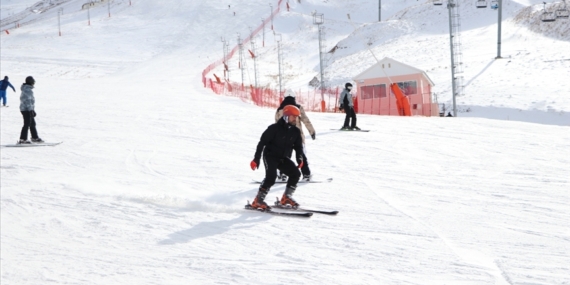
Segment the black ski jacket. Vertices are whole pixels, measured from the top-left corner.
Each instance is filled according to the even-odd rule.
[[[277,123],[270,125],[263,133],[257,146],[254,157],[254,161],[259,165],[262,153],[262,151],[265,156],[279,159],[288,158],[293,149],[295,149],[297,163],[303,160],[302,158],[303,148],[300,130],[294,125],[288,124],[284,119],[280,119]]]

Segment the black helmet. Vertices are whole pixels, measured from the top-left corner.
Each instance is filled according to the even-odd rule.
[[[346,88],[354,86],[350,83],[346,83],[345,85],[345,89]]]
[[[26,76],[25,83],[29,85],[34,85],[35,83],[35,81],[33,77],[32,76],[28,76],[27,78]]]
[[[9,79],[8,76],[5,76],[4,79],[7,80]]]

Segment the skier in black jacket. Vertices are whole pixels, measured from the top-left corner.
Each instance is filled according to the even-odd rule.
[[[285,93],[284,99],[281,103],[275,114],[275,122],[277,122],[282,118],[283,114],[283,108],[288,105],[292,105],[297,107],[300,111],[300,115],[296,121],[296,125],[301,131],[301,136],[304,147],[305,144],[305,137],[303,132],[302,125],[305,125],[305,127],[309,132],[312,139],[315,140],[316,136],[315,130],[309,118],[301,105],[296,102],[295,98],[295,94],[292,90],[288,89]],[[303,153],[303,166],[301,169],[302,177],[301,181],[310,181],[312,177],[311,172],[309,167],[309,163],[305,153]],[[287,180],[287,176],[281,173],[278,174],[278,179],[285,181]],[[291,154],[287,157],[291,158]]]
[[[300,109],[293,105],[284,106],[283,113],[283,118],[276,123],[269,126],[262,135],[259,142],[253,159],[250,164],[252,170],[258,169],[263,152],[263,160],[266,171],[265,178],[259,188],[258,194],[251,205],[253,208],[261,210],[269,210],[270,208],[264,200],[271,187],[275,184],[278,169],[289,177],[285,191],[280,201],[281,205],[289,205],[296,209],[299,205],[292,197],[300,177],[300,173],[299,168],[303,167],[303,149],[300,130],[295,125],[297,120],[300,115]],[[295,149],[298,166],[287,156],[292,153],[292,148]]]

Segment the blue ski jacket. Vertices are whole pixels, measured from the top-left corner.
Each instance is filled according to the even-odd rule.
[[[0,91],[6,91],[8,87],[11,87],[15,93],[16,91],[15,89],[7,79],[3,79],[5,80],[0,80]]]

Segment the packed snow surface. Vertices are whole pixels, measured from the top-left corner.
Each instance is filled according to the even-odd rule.
[[[342,126],[344,114],[308,112],[316,131],[316,140],[307,139],[305,149],[315,179],[334,178],[331,183],[299,184],[294,198],[306,208],[341,211],[337,216],[314,215],[310,218],[278,217],[242,209],[256,195],[258,186],[250,181],[264,179],[264,166],[254,172],[249,167],[260,135],[274,120],[274,110],[214,93],[202,85],[202,70],[223,57],[223,37],[233,49],[239,33],[243,39],[276,9],[279,1],[204,1],[166,0],[162,1],[116,0],[82,10],[83,0],[2,0],[1,78],[7,75],[17,91],[7,90],[8,107],[0,108],[1,284],[411,284],[458,285],[570,284],[570,115],[570,22],[541,23],[542,0],[505,1],[503,12],[502,59],[497,59],[497,10],[475,8],[474,1],[460,1],[465,95],[457,98],[459,117],[391,117],[358,114],[358,125],[369,133],[333,131]],[[324,13],[327,50],[337,46],[335,53],[325,55],[329,84],[340,86],[385,56],[424,70],[434,82],[439,103],[451,103],[448,10],[429,1],[382,0],[382,22],[378,22],[378,2],[359,0],[303,0],[282,2],[272,25],[256,36],[260,84],[277,88],[276,34],[282,35],[285,87],[308,90],[307,84],[319,71],[318,39],[312,13]],[[19,88],[29,74],[34,76],[38,135],[47,142],[64,142],[56,147],[6,148],[18,140],[23,121],[19,108]],[[229,62],[232,82],[242,81],[235,57]],[[273,186],[267,199],[270,203],[284,191],[283,183]],[[253,81],[253,62],[247,57],[246,85]],[[547,5],[549,9],[562,8],[561,2]]]

